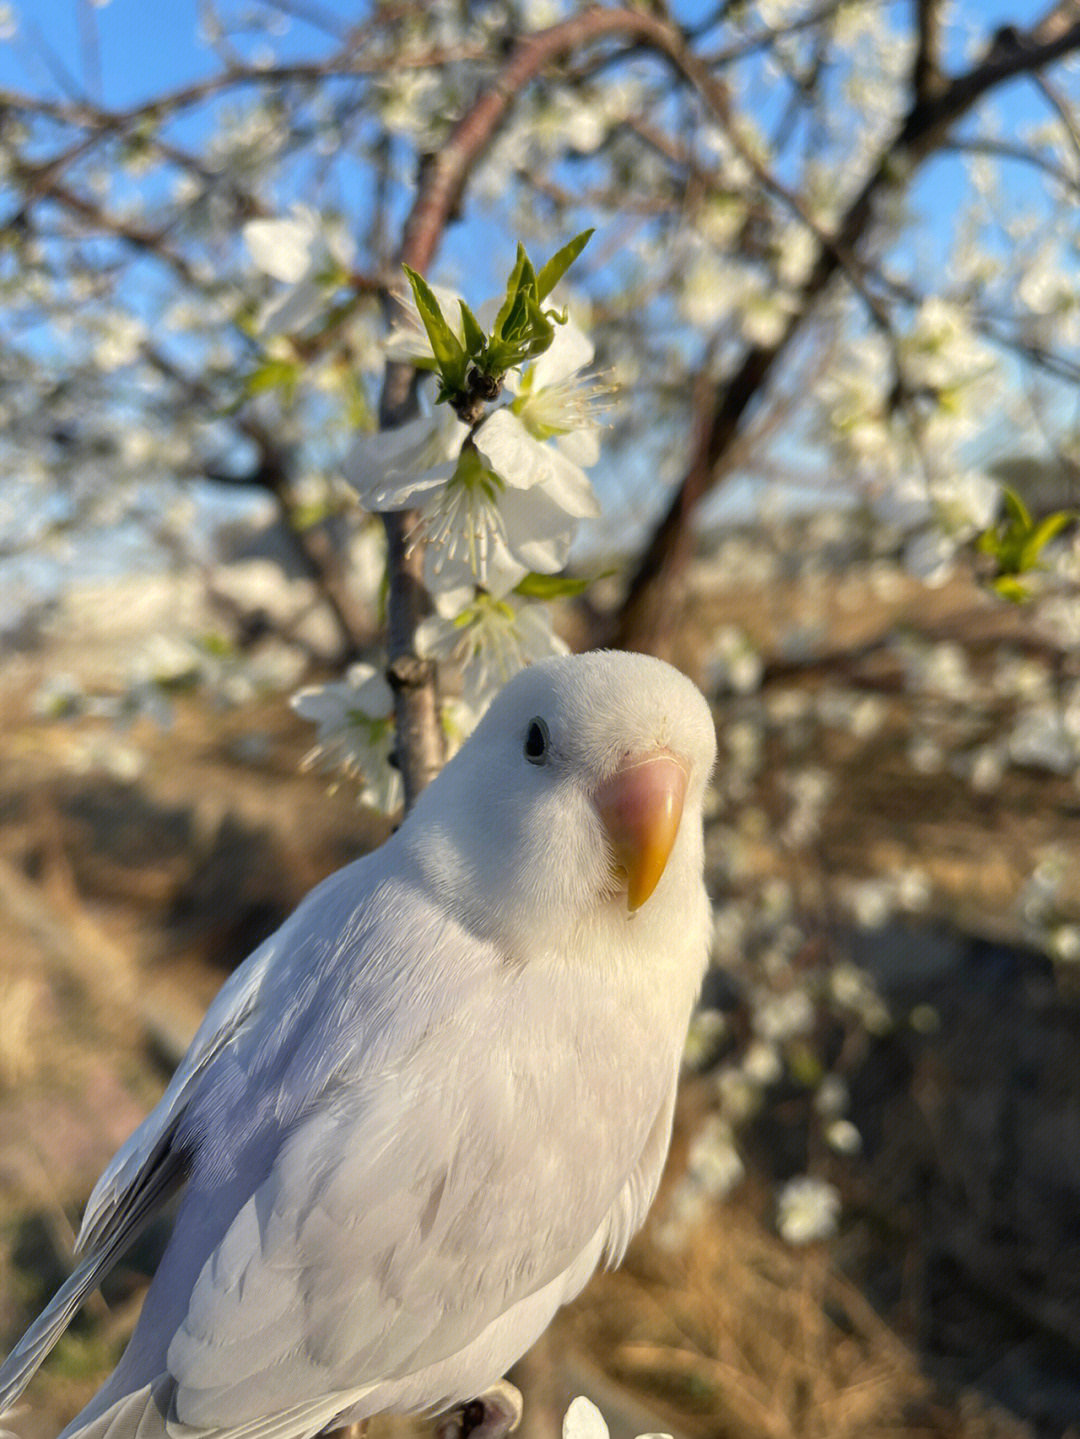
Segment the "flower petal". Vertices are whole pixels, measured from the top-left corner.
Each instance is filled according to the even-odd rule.
[[[596,464],[600,454],[600,440],[598,427],[594,425],[571,430],[556,437],[554,443],[560,452],[579,467],[589,468]]]
[[[598,1408],[584,1396],[578,1396],[569,1405],[562,1426],[562,1439],[609,1439],[608,1428]]]
[[[540,573],[554,573],[562,569],[566,562],[577,525],[575,520],[539,486],[527,491],[505,491],[500,501],[500,509],[506,528],[508,545],[514,557],[530,570]]]
[[[395,429],[357,436],[343,465],[344,477],[356,491],[365,508],[378,511],[407,508],[443,485],[453,474],[461,446],[470,428],[449,411],[441,410],[430,416],[421,416]]]
[[[582,469],[558,449],[535,439],[520,420],[508,408],[502,408],[490,416],[474,434],[474,443],[489,465],[509,489],[524,490],[539,486],[546,490],[549,497],[569,514],[579,518],[593,518],[599,515],[600,507],[590,482]]]
[[[518,418],[506,407],[497,410],[484,421],[473,437],[477,449],[488,462],[490,467],[509,488],[526,489],[543,481],[542,457],[538,453],[542,447],[533,438]]]
[[[548,350],[538,357],[531,367],[531,387],[533,392],[563,382],[576,372],[592,362],[595,352],[595,346],[571,318],[565,325],[556,325],[554,338]]]
[[[475,583],[471,572],[462,564],[464,574],[460,577],[460,583],[453,585],[449,583],[454,577],[453,570],[446,576],[447,588],[431,591],[437,617],[446,620],[452,620],[464,610],[472,601],[475,595]]]
[[[349,667],[346,678],[352,693],[351,708],[374,718],[389,717],[394,711],[394,695],[383,672],[366,663],[358,662]]]
[[[256,324],[257,333],[262,336],[295,334],[304,330],[321,315],[326,305],[326,298],[322,286],[306,280],[279,294],[264,305],[260,311]]]
[[[318,216],[305,205],[293,205],[290,218],[251,220],[243,226],[243,237],[256,266],[271,277],[290,284],[297,284],[309,271],[317,248],[320,226]]]
[[[549,499],[556,503],[569,514],[577,518],[598,518],[601,512],[600,505],[592,485],[582,468],[552,444],[537,445],[543,452],[548,473],[543,482],[542,486]]]
[[[478,584],[497,597],[505,596],[524,576],[530,567],[513,555],[501,537],[493,531],[489,531],[484,546],[476,551],[477,564],[474,571],[461,549],[450,554],[443,546],[429,544],[425,550],[424,563],[425,588],[435,597],[438,613],[444,613],[455,604],[459,595],[468,587],[467,603]],[[451,612],[459,613],[463,605]],[[443,596],[450,596],[448,604]]]

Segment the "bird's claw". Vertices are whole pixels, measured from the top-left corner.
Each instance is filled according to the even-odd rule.
[[[458,1406],[439,1418],[435,1427],[435,1439],[504,1439],[518,1427],[523,1413],[523,1401],[520,1391],[503,1379],[482,1394],[464,1404]]]

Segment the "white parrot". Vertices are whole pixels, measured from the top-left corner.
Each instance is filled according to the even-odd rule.
[[[602,1263],[617,1264],[654,1197],[668,1147],[681,1049],[706,962],[709,909],[703,882],[702,802],[716,748],[709,708],[690,680],[647,656],[605,652],[546,660],[516,675],[389,842],[321,883],[224,984],[160,1102],[111,1161],[89,1199],[76,1247],[87,1256],[0,1369],[0,1415],[10,1408],[84,1299],[153,1213],[183,1186],[175,1226],[126,1351],[99,1393],[64,1431],[64,1439],[298,1439],[384,1411],[444,1411],[487,1393]]]

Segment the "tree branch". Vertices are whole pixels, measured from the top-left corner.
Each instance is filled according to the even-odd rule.
[[[940,90],[944,82],[941,67],[941,31],[940,0],[915,0],[917,47],[912,76],[912,84],[915,97],[918,103],[927,104]]]
[[[1080,0],[1060,0],[1028,31],[998,31],[982,60],[969,71],[949,80],[927,100],[914,94],[907,115],[848,208],[798,293],[798,302],[779,338],[773,344],[751,346],[733,375],[709,395],[698,421],[686,472],[639,561],[614,626],[613,642],[628,647],[661,648],[669,625],[672,587],[691,550],[691,518],[697,505],[726,471],[726,461],[748,411],[763,391],[777,360],[788,348],[813,306],[841,269],[844,255],[856,256],[872,227],[878,197],[901,181],[906,181],[920,164],[946,142],[953,127],[992,89],[1017,75],[1034,72],[1080,46]],[[671,63],[691,83],[718,119],[728,121],[727,91],[693,54],[677,46],[666,52]]]
[[[476,100],[455,127],[444,147],[423,168],[416,197],[404,226],[398,261],[423,274],[428,268],[446,228],[459,209],[471,171],[490,144],[521,92],[546,66],[562,56],[609,37],[638,41],[663,37],[671,44],[676,33],[666,22],[644,12],[596,7],[518,41],[498,75]],[[435,665],[417,655],[414,636],[428,604],[423,581],[423,546],[415,511],[384,515],[389,547],[388,676],[394,690],[399,762],[408,808],[442,765],[444,754],[439,717]],[[395,428],[416,413],[416,392],[412,368],[393,362],[387,368],[380,405],[381,428]]]

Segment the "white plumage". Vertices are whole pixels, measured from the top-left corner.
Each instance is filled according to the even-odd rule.
[[[708,909],[702,878],[702,798],[716,747],[709,710],[692,684],[666,664],[641,656],[601,653],[546,661],[516,676],[389,842],[321,884],[223,986],[162,1100],[104,1171],[88,1203],[78,1244],[89,1256],[0,1370],[0,1414],[15,1400],[86,1294],[164,1198],[186,1183],[174,1230],[129,1346],[110,1380],[64,1434],[88,1439],[156,1439],[197,1429],[217,1439],[296,1439],[384,1410],[441,1409],[484,1391],[529,1347],[600,1262],[617,1263],[653,1199],[667,1150],[681,1045],[706,960]]]

